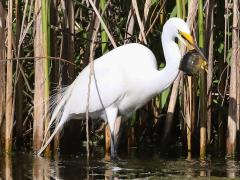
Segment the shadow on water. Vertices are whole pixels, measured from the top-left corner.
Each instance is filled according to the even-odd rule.
[[[68,179],[72,180],[77,179],[204,179],[206,178],[217,179],[229,177],[230,178],[235,178],[239,177],[240,169],[240,163],[237,161],[222,159],[212,159],[205,163],[201,163],[197,160],[187,161],[182,158],[167,158],[160,157],[158,153],[151,151],[145,151],[145,154],[142,154],[133,149],[131,154],[127,155],[123,155],[119,161],[113,162],[106,161],[104,158],[104,150],[98,146],[93,153],[88,164],[86,161],[86,153],[70,155],[66,155],[50,159],[32,156],[31,154],[15,154],[11,157],[0,157],[1,164],[0,165],[0,179],[5,179],[9,180],[14,179],[18,179],[22,180],[29,179]]]

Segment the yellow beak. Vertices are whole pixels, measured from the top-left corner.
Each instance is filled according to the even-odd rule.
[[[188,49],[191,50],[195,49],[195,42],[193,38],[190,34],[180,31],[179,30],[179,34],[181,35],[181,38],[182,36],[184,40],[187,41],[187,45],[186,43]]]

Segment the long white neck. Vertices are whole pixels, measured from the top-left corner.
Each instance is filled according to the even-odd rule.
[[[166,65],[162,70],[157,73],[157,75],[159,86],[157,89],[157,93],[159,93],[163,90],[170,86],[176,78],[179,72],[179,68],[181,57],[181,55],[179,47],[175,42],[174,40],[175,36],[173,33],[169,33],[172,31],[167,31],[168,27],[163,30],[162,37],[162,43],[164,55],[166,63]]]

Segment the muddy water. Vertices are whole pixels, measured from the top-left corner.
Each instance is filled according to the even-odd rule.
[[[14,154],[11,158],[3,157],[0,158],[1,163],[0,166],[0,179],[58,179],[67,179],[71,180],[78,179],[217,179],[238,178],[240,174],[240,163],[237,161],[227,160],[219,158],[210,159],[205,163],[201,163],[197,160],[186,161],[183,157],[161,157],[157,152],[147,151],[139,153],[138,151],[133,149],[129,155],[122,155],[118,161],[113,162],[105,161],[104,152],[101,147],[96,147],[94,151],[91,154],[91,158],[87,164],[85,152],[65,155],[60,155],[59,157],[50,159],[35,157],[31,154],[21,153]]]

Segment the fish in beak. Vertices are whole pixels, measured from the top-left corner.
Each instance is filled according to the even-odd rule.
[[[189,51],[186,56],[183,57],[183,61],[185,61],[183,64],[187,65],[188,64],[186,61],[191,61],[192,63],[195,67],[195,69],[198,68],[206,71],[207,72],[208,72],[207,61],[207,60],[203,53],[198,46],[194,39],[190,34],[180,31],[179,32],[179,39],[185,44]],[[195,58],[196,62],[193,62]]]

